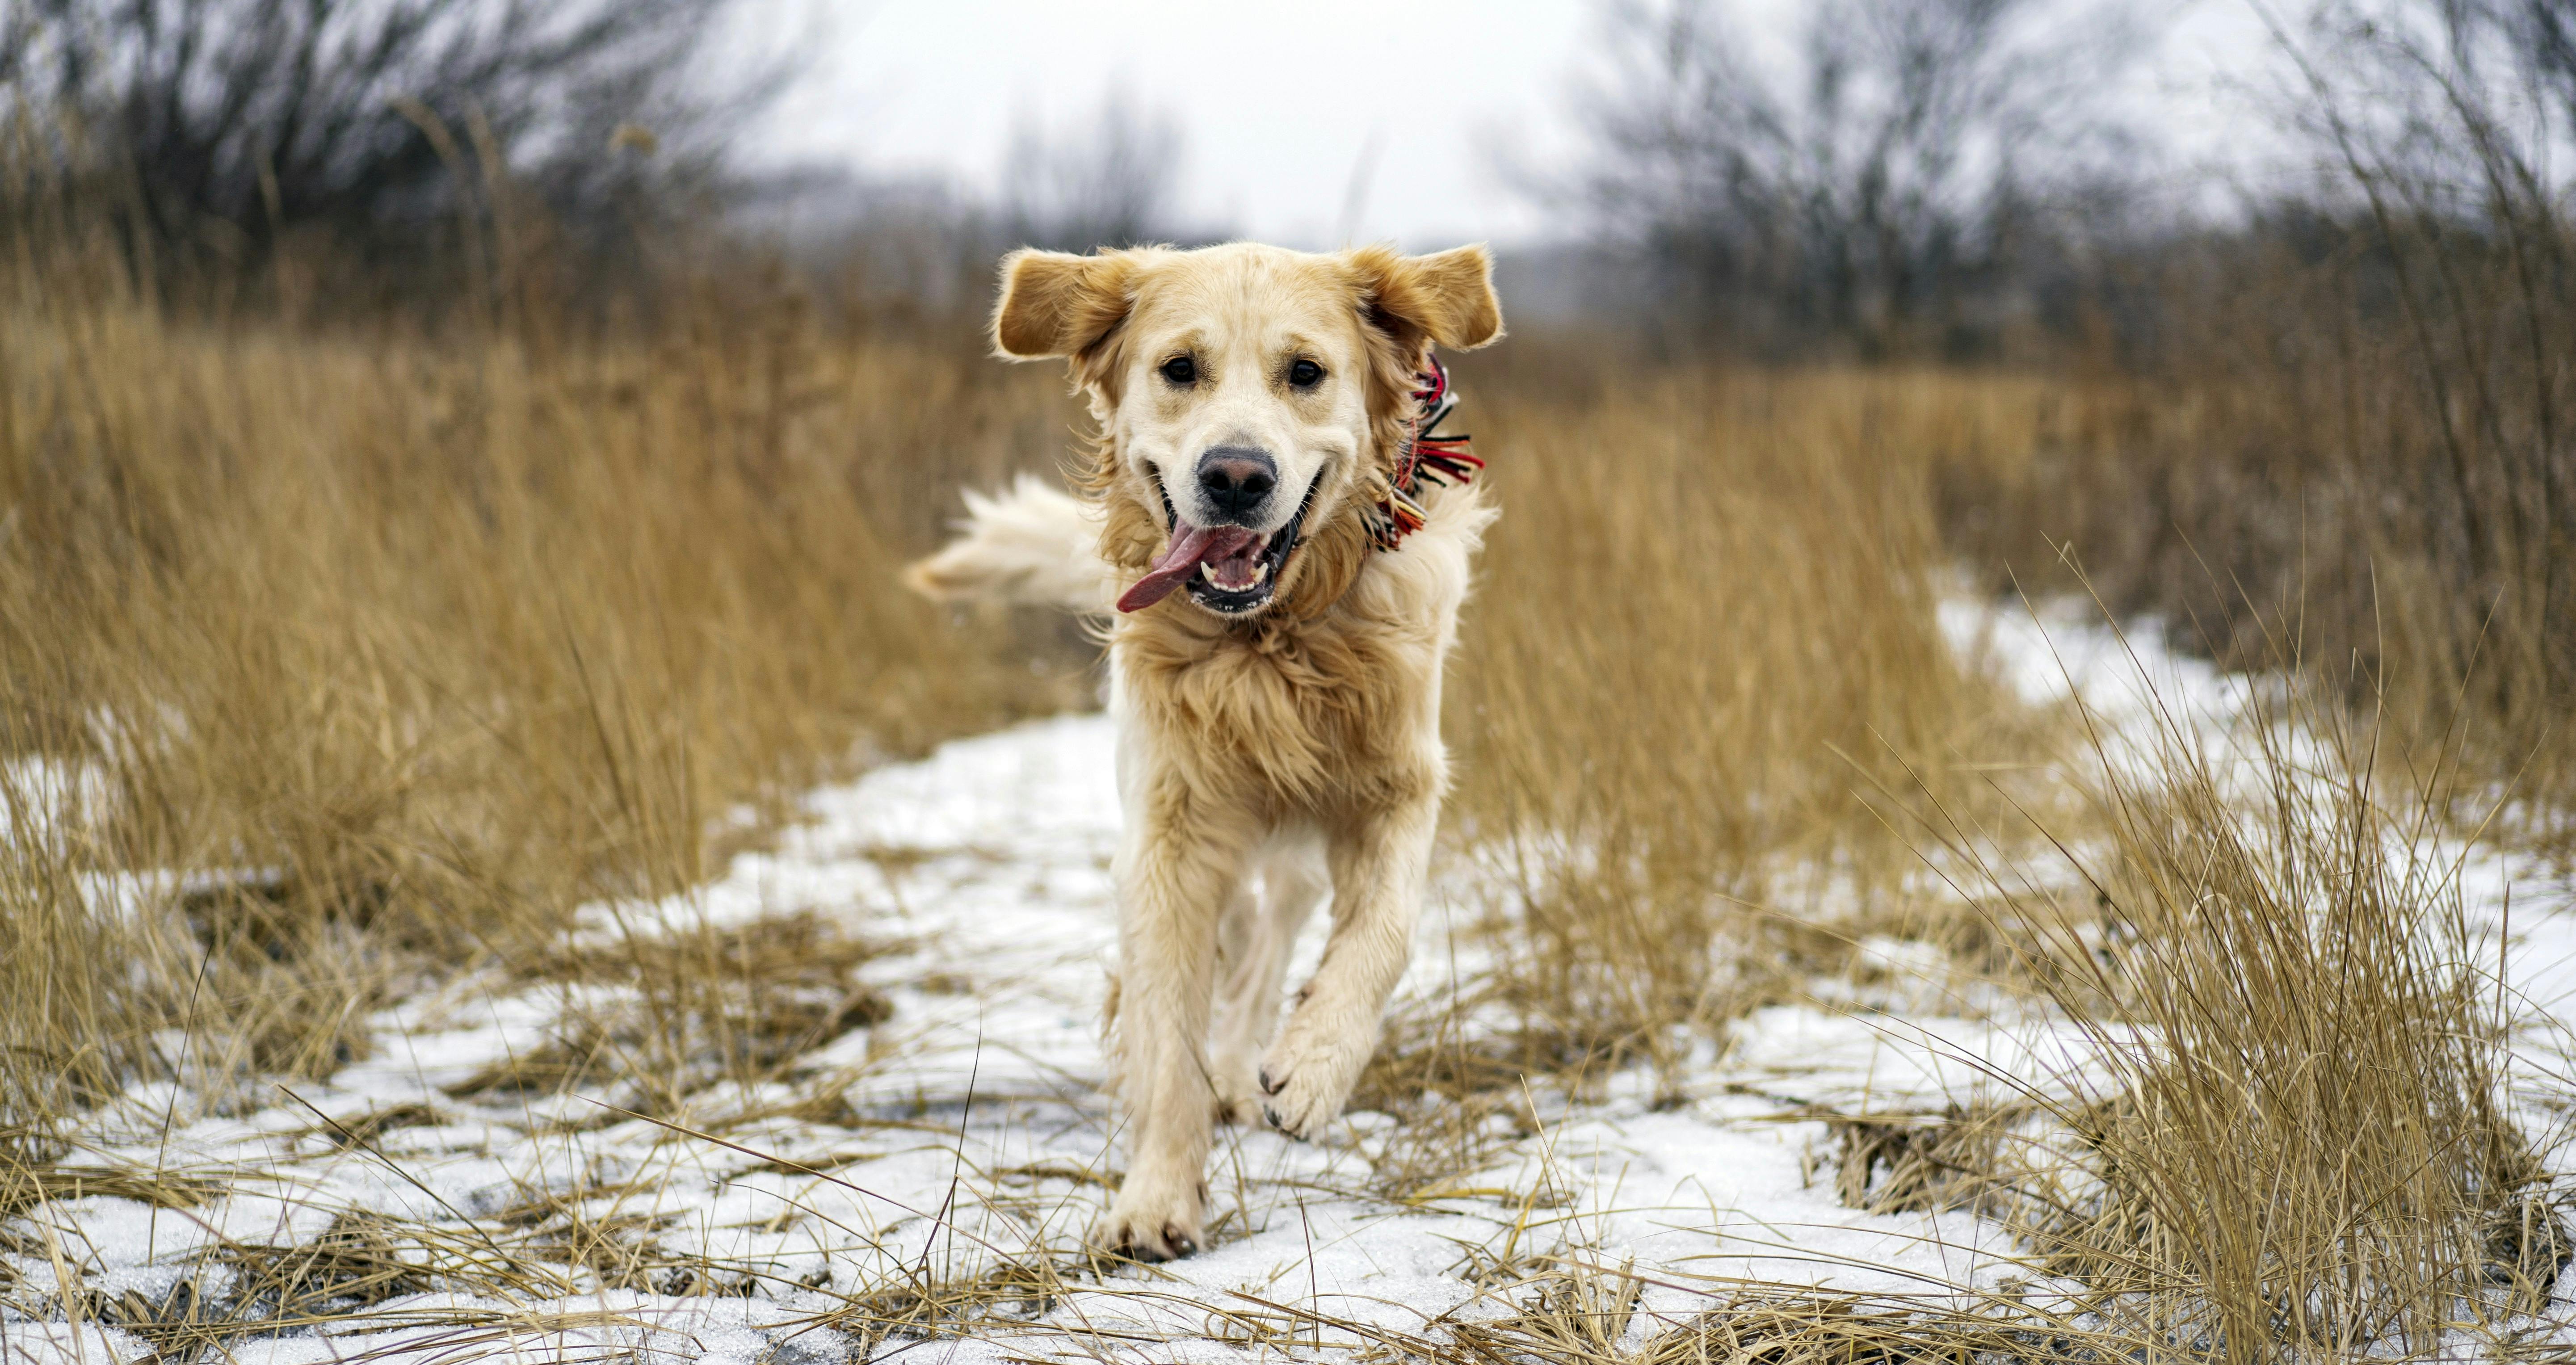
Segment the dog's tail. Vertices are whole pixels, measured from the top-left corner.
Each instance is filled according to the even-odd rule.
[[[1097,550],[1101,524],[1099,509],[1025,473],[1010,488],[989,496],[967,491],[964,495],[968,516],[959,526],[962,534],[939,551],[908,566],[902,575],[907,585],[935,599],[949,601],[991,599],[1058,607],[1082,613],[1109,613],[1118,593],[1117,581]]]

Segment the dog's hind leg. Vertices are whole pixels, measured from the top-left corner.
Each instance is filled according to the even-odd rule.
[[[1248,881],[1238,889],[1219,932],[1214,1035],[1210,1051],[1220,1118],[1243,1123],[1257,1122],[1260,1112],[1257,1072],[1261,1053],[1276,1031],[1284,1008],[1283,981],[1295,940],[1328,886],[1320,843],[1309,833],[1274,838],[1253,859],[1261,884],[1257,896]]]
[[[1219,916],[1237,889],[1261,830],[1249,811],[1229,810],[1170,774],[1148,772],[1131,787],[1127,838],[1117,875],[1121,902],[1120,987],[1116,1024],[1129,1146],[1128,1169],[1114,1202],[1093,1236],[1095,1244],[1149,1261],[1189,1255],[1204,1245],[1205,1175],[1216,1098],[1207,1051]]]
[[[1258,1074],[1265,1118],[1280,1131],[1301,1139],[1311,1137],[1338,1115],[1379,1039],[1385,1002],[1409,961],[1439,805],[1436,782],[1430,794],[1369,817],[1355,819],[1329,833],[1327,851],[1333,891],[1332,928],[1321,965],[1304,989],[1281,1037],[1266,1051]]]

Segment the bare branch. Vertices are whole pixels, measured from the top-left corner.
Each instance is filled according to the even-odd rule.
[[[728,0],[573,0],[545,6],[506,0],[26,0],[0,0],[0,118],[77,123],[92,133],[90,153],[132,167],[154,233],[184,246],[212,222],[263,248],[274,234],[318,226],[359,244],[390,244],[452,220],[459,189],[446,166],[395,103],[413,99],[456,127],[479,115],[525,181],[570,225],[605,224],[637,208],[639,191],[684,185],[709,173],[744,102],[691,85],[690,61]],[[661,153],[652,159],[610,151],[609,132],[627,122],[653,127]]]
[[[1605,228],[1644,250],[1660,272],[1684,285],[1679,302],[1703,328],[1789,340],[1840,337],[1875,355],[1920,344],[1958,320],[1963,293],[1993,274],[2011,224],[2047,186],[2076,184],[2099,167],[2116,131],[2097,96],[2132,45],[2116,15],[2052,24],[2032,0],[1834,0],[1814,8],[1797,37],[1793,70],[1767,73],[1747,57],[1748,39],[1708,0],[1636,0],[1613,13],[1612,77],[1593,91],[1584,109],[1597,153],[1575,189]]]

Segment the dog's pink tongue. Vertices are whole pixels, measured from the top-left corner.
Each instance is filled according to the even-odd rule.
[[[1227,558],[1258,538],[1255,533],[1245,528],[1233,526],[1202,528],[1179,522],[1164,554],[1153,564],[1146,575],[1124,593],[1115,605],[1122,612],[1134,612],[1152,605],[1179,587],[1207,560]]]

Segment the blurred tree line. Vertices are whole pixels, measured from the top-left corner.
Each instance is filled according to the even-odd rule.
[[[2126,0],[1818,0],[1779,35],[1718,0],[1607,0],[1597,77],[1578,98],[1583,155],[1535,183],[1584,245],[1548,267],[1579,275],[1596,324],[1632,325],[1666,351],[1777,359],[2033,360],[2078,343],[2134,359],[2192,334],[2191,319],[2285,261],[2343,264],[2377,306],[2400,307],[2401,242],[2541,252],[2533,227],[2565,212],[2576,0],[2326,0],[2276,37],[2309,81],[2278,112],[2324,173],[2243,188],[2220,208],[2152,178],[2159,142],[2116,97],[2153,37]],[[948,295],[1002,249],[1221,239],[1176,211],[1183,136],[1173,116],[1113,96],[1088,115],[1019,128],[993,200],[831,171],[750,173],[733,153],[782,70],[715,71],[702,59],[728,14],[722,0],[0,0],[0,225],[71,196],[111,209],[137,267],[167,279],[260,275],[283,248],[409,270],[550,244],[632,276],[656,240],[703,250],[764,235],[811,263],[839,257],[877,275],[877,292]],[[519,240],[493,239],[505,215]]]
[[[780,62],[713,63],[731,0],[0,0],[0,231],[112,229],[128,270],[167,303],[189,294],[235,308],[305,276],[298,309],[364,313],[393,304],[442,308],[477,293],[544,280],[560,293],[650,295],[662,275],[687,276],[708,260],[764,255],[783,243],[804,264],[873,276],[869,289],[896,312],[959,304],[1001,251],[1019,242],[1066,248],[1217,236],[1178,227],[1172,214],[1180,135],[1172,117],[1113,97],[1086,119],[1053,128],[1025,120],[1009,153],[1004,193],[988,206],[934,187],[874,181],[835,171],[747,171],[737,154],[742,133],[792,73]]]
[[[1701,0],[1624,4],[1610,11],[1606,69],[1581,99],[1589,155],[1553,189],[1625,263],[1654,282],[1646,322],[1678,349],[1721,347],[1777,356],[1831,351],[1868,359],[1934,354],[1968,358],[1992,350],[1995,334],[2016,317],[2067,328],[2078,293],[2109,281],[2086,276],[2097,247],[2122,237],[2140,193],[2124,171],[2135,141],[2105,97],[2138,45],[2136,27],[2120,9],[2032,0],[1830,0],[1804,9],[1785,55],[1757,53],[1758,34],[1734,12]]]
[[[537,221],[622,265],[631,264],[639,235],[668,224],[717,187],[727,140],[753,105],[748,82],[725,91],[693,78],[691,58],[715,26],[722,0],[0,0],[0,128],[11,172],[0,206],[14,221],[76,201],[107,206],[138,270],[163,284],[239,273],[257,279],[282,249],[298,245],[368,269],[454,258],[505,194],[526,198]]]

